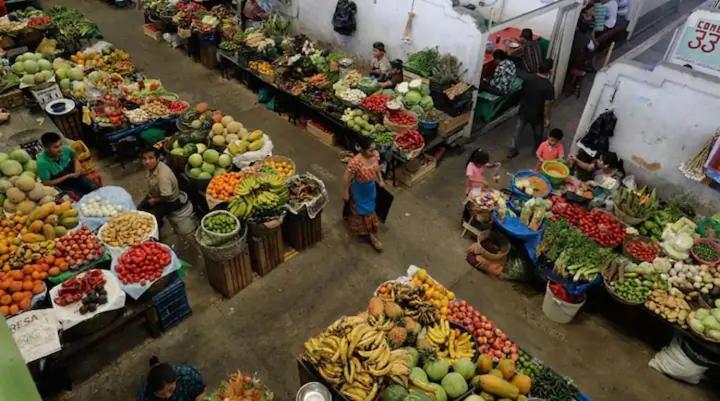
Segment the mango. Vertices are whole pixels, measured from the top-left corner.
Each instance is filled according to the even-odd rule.
[[[45,240],[44,236],[40,234],[31,233],[27,233],[22,235],[21,240],[24,242],[29,243],[33,243],[40,242]]]
[[[43,221],[39,220],[36,220],[31,223],[29,227],[29,231],[32,233],[39,233],[42,231],[43,227]]]
[[[65,227],[61,226],[55,226],[54,229],[56,238],[62,237],[62,236],[66,235],[68,231]]]
[[[79,219],[76,217],[67,217],[60,220],[59,224],[66,228],[73,228],[79,224]]]
[[[71,209],[63,212],[62,213],[60,216],[61,218],[72,217],[76,217],[80,214],[79,213],[77,209]]]
[[[42,229],[43,233],[43,234],[46,239],[51,241],[55,239],[55,231],[54,226],[53,226],[49,224],[44,224]]]
[[[39,207],[34,210],[34,211],[30,213],[29,218],[30,221],[40,220],[44,220],[48,216],[53,213],[55,207],[55,203],[46,203]]]

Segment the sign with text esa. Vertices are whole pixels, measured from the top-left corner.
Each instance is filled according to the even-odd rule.
[[[707,10],[698,10],[689,16],[685,25],[675,36],[675,42],[671,51],[669,61],[675,64],[691,66],[695,69],[713,75],[720,76],[720,13]]]

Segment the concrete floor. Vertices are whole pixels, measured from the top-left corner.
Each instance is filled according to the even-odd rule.
[[[222,80],[217,71],[210,71],[162,43],[154,42],[143,35],[140,11],[112,8],[95,0],[61,0],[51,2],[75,7],[97,22],[106,39],[129,51],[135,63],[150,77],[160,78],[168,88],[191,102],[207,101],[251,128],[261,128],[272,136],[276,152],[294,159],[299,171],[310,171],[325,181],[331,198],[323,216],[323,241],[284,264],[264,278],[256,281],[229,301],[215,293],[205,280],[203,262],[194,247],[178,238],[168,237],[180,255],[193,262],[186,283],[194,315],[158,339],[148,339],[141,328],[129,328],[90,350],[71,365],[71,374],[78,380],[74,390],[55,399],[86,401],[93,400],[132,399],[146,371],[148,358],[153,354],[168,362],[188,362],[198,367],[211,390],[234,369],[257,371],[282,400],[292,399],[299,384],[294,359],[300,353],[303,342],[340,316],[365,308],[368,297],[380,282],[402,275],[409,264],[428,266],[432,275],[494,320],[519,344],[561,373],[573,377],[582,390],[594,400],[717,400],[705,386],[690,386],[671,380],[646,366],[655,350],[616,322],[589,308],[571,325],[557,325],[548,320],[541,311],[543,293],[528,286],[495,280],[469,267],[463,254],[470,241],[460,238],[458,227],[464,183],[463,174],[465,158],[472,146],[451,152],[432,176],[411,189],[395,189],[396,200],[387,225],[381,234],[387,250],[381,255],[346,234],[341,221],[340,185],[343,168],[338,159],[339,150],[319,144],[310,135],[257,105],[254,94],[236,82]],[[138,163],[121,168],[101,161],[105,182],[125,186],[138,200],[143,194],[142,172]],[[573,98],[560,102],[554,113],[554,124],[573,135],[583,104]],[[486,148],[500,159],[514,124],[512,120],[472,144]],[[506,172],[533,165],[527,146],[522,156],[503,166]]]

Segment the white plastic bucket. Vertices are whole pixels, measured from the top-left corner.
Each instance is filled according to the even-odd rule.
[[[586,298],[580,303],[574,304],[566,302],[555,297],[549,287],[550,283],[549,281],[546,286],[546,291],[542,309],[545,315],[552,321],[563,324],[571,322],[586,301]]]
[[[193,233],[198,228],[198,222],[194,214],[192,203],[188,201],[187,196],[184,192],[180,192],[180,200],[185,202],[185,205],[178,210],[168,215],[168,219],[177,235],[188,235]]]

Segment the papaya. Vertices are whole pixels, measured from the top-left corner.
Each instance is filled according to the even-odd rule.
[[[67,217],[60,220],[59,224],[66,228],[72,228],[78,225],[80,220],[76,217]]]
[[[60,215],[66,211],[70,210],[72,206],[70,201],[64,201],[64,202],[60,204],[55,206],[54,214],[56,214]]]
[[[67,234],[68,230],[65,227],[61,226],[56,226],[54,227],[55,233],[55,237],[58,238],[63,236]]]
[[[43,235],[34,233],[26,233],[21,236],[21,240],[26,243],[33,243],[40,242],[45,240],[45,238]]]
[[[51,214],[44,219],[45,223],[49,224],[54,226],[58,224],[59,220],[59,219],[58,215],[54,214]]]
[[[59,216],[62,218],[71,217],[77,217],[79,213],[77,209],[72,209],[61,212],[63,213]]]
[[[524,395],[529,393],[531,388],[532,382],[531,378],[524,374],[517,374],[512,378],[511,383],[519,389],[520,393]]]
[[[264,145],[264,141],[261,139],[259,139],[252,142],[248,145],[248,151],[255,151],[260,150]]]
[[[515,372],[515,364],[512,360],[508,359],[503,359],[498,362],[497,369],[501,371],[505,380],[510,380],[514,376]]]
[[[482,391],[501,397],[515,399],[520,393],[518,388],[509,382],[491,374],[481,375],[479,379]]]
[[[55,208],[55,204],[51,202],[43,205],[37,208],[32,212],[30,213],[29,217],[29,221],[44,220],[48,215],[52,214]]]
[[[32,233],[39,233],[42,231],[43,227],[43,221],[39,220],[36,220],[32,222],[29,227],[29,231]]]
[[[48,240],[51,241],[55,239],[55,231],[54,226],[53,226],[49,224],[44,224],[42,229],[44,237]]]
[[[249,134],[248,139],[251,142],[253,142],[262,138],[263,136],[263,132],[260,130],[255,130]]]

